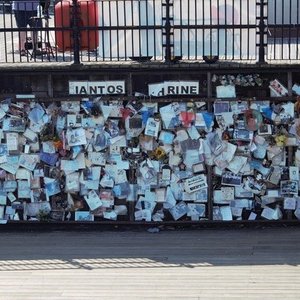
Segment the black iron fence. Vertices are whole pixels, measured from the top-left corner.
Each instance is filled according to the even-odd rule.
[[[201,61],[206,60],[211,62],[224,60],[269,62],[276,60],[300,60],[299,45],[299,10],[300,0],[134,0],[97,0],[93,1],[79,0],[40,1],[36,0],[24,1],[0,1],[0,59],[1,63],[48,61],[83,63],[88,62],[137,60],[142,61]]]

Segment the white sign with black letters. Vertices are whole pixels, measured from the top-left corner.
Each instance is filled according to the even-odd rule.
[[[177,95],[198,95],[199,93],[199,82],[197,81],[164,81],[166,82],[150,84],[148,86],[148,92],[149,96],[153,96],[158,97],[156,96]]]
[[[69,94],[72,95],[98,95],[125,94],[125,81],[121,80],[123,81],[69,81]]]

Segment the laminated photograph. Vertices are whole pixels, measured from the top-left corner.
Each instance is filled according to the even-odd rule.
[[[231,207],[226,205],[227,206],[221,206],[220,209],[220,213],[222,217],[222,220],[225,221],[229,221],[233,220],[232,214]]]
[[[6,163],[2,163],[1,165],[1,169],[5,170],[5,171],[14,175],[15,175],[19,167],[19,165],[17,164],[11,164],[8,162]]]
[[[164,182],[169,183],[169,182],[171,178],[171,169],[169,168],[162,168],[161,179]]]
[[[269,207],[265,207],[262,212],[261,215],[261,217],[266,219],[269,220],[275,220],[276,218],[276,210]]]
[[[257,195],[261,194],[265,187],[265,185],[263,183],[259,182],[253,178],[249,176],[248,176],[244,182],[243,183],[243,187],[244,189],[253,193],[256,195]]]
[[[7,180],[3,182],[3,190],[6,192],[14,192],[17,188],[17,182],[14,180]]]
[[[262,174],[263,178],[267,178],[269,175],[271,171],[271,168],[267,168],[263,166],[261,161],[255,160],[251,160],[253,161],[249,161],[251,162],[249,163],[251,168],[257,171],[261,174]]]
[[[148,118],[146,125],[145,131],[145,135],[151,136],[156,138],[158,137],[158,133],[160,129],[160,121],[153,118]]]
[[[25,207],[25,214],[29,217],[34,217],[38,216],[41,211],[48,212],[52,211],[51,210],[51,207],[49,202],[42,201],[44,202],[31,203],[27,203]]]
[[[31,192],[30,185],[29,181],[25,180],[18,180],[18,198],[25,198],[30,199],[31,197]]]
[[[263,124],[259,127],[258,132],[258,134],[261,135],[272,135],[272,126],[269,124]]]
[[[11,117],[13,118],[6,118],[3,120],[3,124],[2,127],[3,131],[7,131],[14,132],[23,133],[25,130],[25,120],[22,118],[15,118]]]
[[[254,205],[254,201],[253,200],[245,199],[235,199],[235,200],[230,202],[230,206],[233,208],[245,208],[243,209],[249,210],[253,209]]]
[[[202,161],[201,163],[193,164],[192,169],[195,174],[205,172],[206,168],[205,169],[205,165]]]
[[[16,173],[15,175],[16,179],[25,180],[31,181],[30,180],[32,175],[30,174],[32,174],[29,170],[21,168],[19,168]]]
[[[148,136],[144,135],[140,135],[139,138],[139,144],[142,150],[143,149],[145,151],[153,151],[154,149],[154,145],[155,141],[153,137]]]
[[[221,190],[214,190],[213,193],[213,203],[216,204],[228,204],[228,201],[223,198],[223,194]]]
[[[248,220],[255,220],[257,218],[257,214],[253,212],[251,212],[248,218]]]
[[[247,157],[241,156],[235,156],[229,163],[227,167],[227,169],[231,171],[233,173],[238,174],[247,162]]]
[[[184,201],[182,201],[178,203],[178,204],[171,208],[169,210],[172,216],[175,221],[179,219],[188,213],[188,208]]]
[[[106,148],[110,145],[110,135],[100,127],[99,127],[95,130],[93,144],[94,148],[96,151],[100,151]]]
[[[171,188],[169,187],[167,187],[167,189],[164,200],[162,201],[164,201],[163,205],[164,209],[169,209],[175,206],[176,204],[176,200],[173,193]]]
[[[196,113],[195,115],[195,119],[194,123],[196,128],[197,126],[200,130],[201,128],[206,129],[207,127],[207,125],[205,121],[204,117],[202,113]]]
[[[55,166],[55,165],[57,161],[59,156],[58,153],[51,154],[49,153],[40,152],[39,157],[40,155],[40,160],[45,163],[51,166]]]
[[[221,210],[220,212],[220,207],[218,206],[214,206],[213,209],[213,220],[216,221],[221,221],[222,219]]]
[[[0,206],[0,224],[3,224],[3,221],[5,225],[7,221],[8,220],[4,220],[5,206]]]
[[[154,190],[156,191],[154,192],[150,192],[146,191],[145,194],[145,198],[147,199],[151,199],[153,201],[160,203],[164,203],[166,200],[166,189],[164,188],[158,188]],[[152,194],[153,196],[151,197],[148,195]]]
[[[223,115],[221,114],[226,113],[230,112],[230,105],[228,101],[215,101],[213,105],[214,107],[214,114],[217,115]]]
[[[122,109],[124,108],[123,101],[115,100],[110,100],[109,102],[109,106],[112,108],[110,112],[109,117],[114,118],[121,118],[122,116]],[[102,110],[102,105],[101,108]]]
[[[194,195],[193,201],[197,203],[207,203],[208,199],[208,192],[207,187],[206,189],[202,189],[191,194],[189,195]]]
[[[147,199],[144,197],[140,197],[137,202],[135,206],[135,208],[141,210],[145,209],[150,211],[152,213],[156,205],[156,202],[149,199]]]
[[[127,182],[121,182],[123,183],[118,184],[113,187],[113,191],[115,196],[116,197],[120,199],[126,199],[130,191],[129,183]]]
[[[234,186],[240,186],[242,182],[242,176],[235,174],[231,172],[227,172],[227,171],[223,173],[222,176],[221,184],[223,185]]]
[[[98,190],[99,186],[99,180],[88,180],[84,182],[84,185],[86,189],[91,190]]]
[[[60,193],[61,191],[59,181],[54,179],[48,178],[44,178],[45,183],[45,187],[46,195],[49,197]]]
[[[232,216],[237,217],[242,217],[243,208],[235,207],[231,207]]]
[[[69,147],[70,146],[86,145],[87,143],[86,138],[85,131],[83,128],[79,128],[77,129],[68,129],[66,133],[66,136]]]
[[[56,149],[54,145],[53,141],[46,141],[48,142],[43,142],[42,145],[42,150],[44,153],[48,153],[52,154],[56,153]]]
[[[28,128],[27,128],[23,134],[23,136],[31,142],[35,142],[38,140],[38,136],[37,133]]]
[[[79,222],[86,221],[94,221],[94,215],[92,214],[88,211],[75,211],[75,221],[81,221]]]
[[[187,129],[187,131],[189,135],[192,140],[196,140],[200,139],[201,136],[198,130],[195,126],[191,126],[191,127]]]
[[[105,188],[105,187],[112,188],[114,187],[114,181],[113,177],[112,177],[108,174],[104,174],[100,181],[100,185]]]
[[[6,133],[6,139],[7,149],[8,151],[13,152],[18,151],[19,145],[19,134],[17,133],[9,132],[11,133]]]
[[[114,220],[115,221],[117,220],[117,216],[118,216],[116,212],[117,211],[112,210],[110,211],[104,211],[103,216],[104,219]]]
[[[148,181],[151,180],[156,177],[157,173],[153,165],[149,159],[146,160],[140,163],[139,167],[139,171],[141,174],[143,178],[143,179]]]
[[[7,203],[7,196],[6,192],[2,191],[0,191],[0,205],[1,205],[5,206]]]
[[[271,96],[276,97],[281,97],[286,96],[288,95],[288,91],[286,87],[281,84],[276,78],[275,80],[271,81],[269,87],[271,92]]]
[[[216,92],[217,98],[236,98],[236,93],[235,86],[233,85],[227,85],[225,86],[221,85],[216,87]]]
[[[184,159],[184,163],[186,166],[186,167],[190,169],[194,167],[192,166],[204,162],[204,155],[199,153],[199,150],[188,150],[186,151],[185,152]]]
[[[234,187],[221,187],[221,191],[223,200],[227,201],[231,201],[234,200]]]
[[[171,178],[170,188],[175,199],[177,200],[181,200],[184,190],[184,184],[182,182],[178,182],[179,180],[179,178],[173,174],[172,175],[172,180]]]
[[[40,189],[41,187],[41,182],[40,177],[34,177],[30,179],[30,188],[33,189]]]
[[[7,162],[7,158],[8,152],[7,145],[5,144],[0,144],[0,165],[1,163],[5,163]]]
[[[295,210],[296,208],[297,201],[296,198],[284,198],[284,209],[287,210]]]
[[[39,161],[39,157],[38,155],[30,154],[21,154],[20,157],[19,161],[19,165],[31,171],[33,171],[34,170],[36,165]]]
[[[207,139],[211,150],[215,155],[219,155],[225,148],[225,147],[222,141],[219,136],[215,131],[214,133],[210,133],[207,135]]]
[[[142,209],[142,210],[135,211],[134,216],[135,214],[135,221],[143,221],[143,220],[147,222],[150,222],[151,220],[151,214],[152,214],[150,210],[146,209]]]
[[[116,160],[116,162],[115,162],[118,169],[128,170],[130,169],[130,165],[129,161],[123,160]]]
[[[80,101],[62,101],[61,104],[61,109],[63,112],[70,113],[78,114],[80,111]]]
[[[184,187],[186,192],[191,193],[200,190],[204,188],[207,188],[207,179],[205,175],[204,174],[200,174],[198,175],[193,177],[185,180],[184,183]]]
[[[164,126],[164,128],[169,129],[176,127],[174,126],[179,124],[179,117],[178,117],[180,113],[180,107],[179,103],[175,102],[168,105],[161,107],[159,110]]]
[[[106,153],[96,152],[89,152],[88,154],[88,158],[94,166],[95,165],[105,166],[106,162],[107,155]]]
[[[93,190],[91,190],[86,197],[85,195],[84,198],[87,203],[91,211],[95,210],[101,206],[102,206],[102,202],[99,197],[97,193]]]
[[[289,169],[289,179],[293,181],[299,181],[299,167],[297,166],[290,166]]]
[[[231,112],[236,115],[243,113],[250,108],[249,107],[249,106],[247,101],[230,101]],[[259,101],[255,101],[255,103],[257,102]]]
[[[200,217],[205,217],[206,210],[206,206],[203,204],[198,204],[188,203],[187,206],[188,210],[187,212],[187,216],[191,217],[196,216],[199,218]]]
[[[159,210],[155,212],[152,216],[152,220],[155,222],[162,222],[165,216],[163,210]]]
[[[288,194],[298,195],[298,181],[291,181],[285,180],[280,182],[280,187],[281,195],[290,195]]]
[[[233,138],[237,140],[246,141],[248,141],[252,139],[253,137],[253,132],[250,131],[246,129],[235,129],[233,132]]]
[[[82,116],[81,121],[81,125],[82,127],[87,128],[91,128],[95,127],[96,124],[95,123],[93,118],[91,117],[86,117]],[[76,126],[76,127],[80,127],[81,126]]]
[[[218,125],[223,131],[227,128],[233,125],[233,113],[231,112],[225,112],[219,115],[216,115],[216,120],[218,124]]]
[[[175,136],[173,133],[163,130],[160,133],[159,137],[159,141],[160,141],[165,144],[172,144]]]
[[[68,160],[62,159],[60,162],[61,171],[62,169],[66,175],[69,174],[73,173],[74,172],[79,170],[79,167],[77,162],[73,160]]]
[[[82,115],[78,114],[68,114],[67,117],[67,127],[76,128],[81,127],[82,125]]]
[[[292,87],[292,90],[295,94],[300,95],[300,85],[295,83]]]
[[[17,200],[16,196],[11,192],[8,192],[7,195],[7,197],[11,203]]]
[[[234,187],[235,189],[235,198],[253,198],[254,196],[254,194],[250,191],[245,190],[242,186],[236,186]]]
[[[65,190],[65,192],[79,192],[80,190],[79,177],[79,173],[77,172],[76,172],[66,175]]]
[[[120,169],[118,169],[116,173],[115,180],[115,184],[120,184],[128,181],[127,177],[126,170]]]

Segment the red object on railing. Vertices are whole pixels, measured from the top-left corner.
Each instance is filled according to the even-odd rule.
[[[98,10],[97,1],[91,0],[78,0],[78,26],[89,27],[93,27],[98,26]],[[59,2],[55,6],[55,27],[73,27],[73,18],[72,14],[73,6],[73,0],[64,0]],[[98,47],[99,41],[99,35],[97,29],[87,29],[83,30],[80,30],[80,50],[94,50]],[[64,51],[73,50],[73,30],[59,30],[55,32],[56,44],[59,50]]]

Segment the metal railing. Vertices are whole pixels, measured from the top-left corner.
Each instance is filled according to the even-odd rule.
[[[300,60],[299,45],[299,10],[300,0],[137,0],[70,0],[50,1],[50,7],[45,9],[40,5],[34,8],[36,12],[32,17],[30,25],[17,26],[15,13],[16,3],[25,2],[16,0],[13,8],[12,1],[0,1],[0,63],[29,62],[72,62],[76,64],[88,62],[123,61],[135,60],[142,61],[162,61],[167,63],[180,60],[185,61],[230,61],[256,61],[261,63],[284,60]],[[19,41],[26,34],[25,52],[20,52]],[[31,6],[36,2],[40,3],[45,1],[28,0]]]

